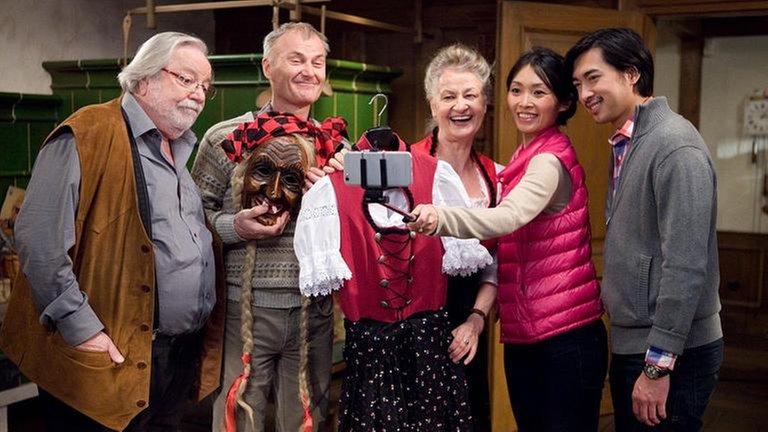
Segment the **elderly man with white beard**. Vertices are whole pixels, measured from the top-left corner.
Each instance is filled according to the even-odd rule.
[[[190,130],[212,92],[212,73],[204,41],[186,34],[169,32],[155,35],[142,45],[133,60],[117,77],[124,91],[119,99],[82,108],[65,120],[46,140],[37,159],[15,230],[22,270],[12,295],[2,331],[2,349],[40,389],[42,415],[48,431],[176,430],[184,413],[184,403],[197,381],[201,397],[218,386],[221,342],[210,328],[220,328],[209,320],[216,301],[213,234],[206,228],[202,203],[186,165],[197,139]]]

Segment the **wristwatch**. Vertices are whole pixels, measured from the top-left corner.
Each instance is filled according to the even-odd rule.
[[[654,364],[650,363],[646,363],[643,368],[643,372],[648,379],[652,380],[656,380],[668,375],[670,374],[670,369],[666,368],[662,368]]]

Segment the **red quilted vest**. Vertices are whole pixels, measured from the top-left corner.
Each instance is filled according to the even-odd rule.
[[[498,301],[501,326],[501,341],[505,343],[533,343],[585,325],[599,319],[603,312],[595,269],[591,259],[591,234],[588,210],[588,199],[584,171],[579,162],[570,140],[555,127],[538,136],[526,147],[519,147],[508,165],[499,175],[502,186],[502,196],[506,196],[521,180],[531,159],[538,154],[547,153],[555,155],[570,174],[572,185],[570,201],[564,209],[555,214],[540,214],[525,226],[499,239],[498,253],[499,269]]]

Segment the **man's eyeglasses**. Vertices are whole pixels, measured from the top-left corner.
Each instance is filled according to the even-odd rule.
[[[182,87],[186,89],[191,93],[196,92],[198,88],[201,88],[208,99],[213,99],[216,94],[216,88],[210,84],[206,84],[202,82],[199,82],[192,78],[186,75],[174,72],[166,68],[160,69],[176,78],[176,82]]]

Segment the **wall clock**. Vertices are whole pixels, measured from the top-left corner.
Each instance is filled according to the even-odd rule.
[[[768,98],[758,97],[760,98],[751,98],[746,101],[744,112],[744,133],[749,136],[768,136]]]
[[[744,134],[752,137],[752,152],[751,157],[752,163],[757,164],[761,148],[763,153],[762,163],[765,165],[763,169],[763,202],[762,211],[768,215],[768,152],[768,121],[768,87],[759,95],[752,96],[746,101],[744,111]]]

